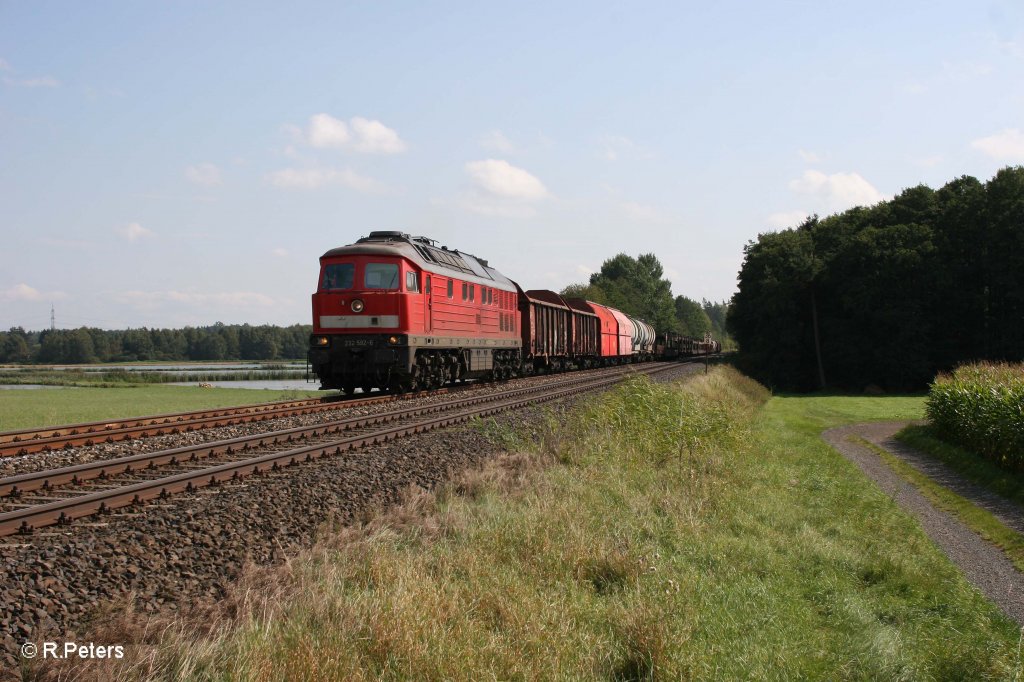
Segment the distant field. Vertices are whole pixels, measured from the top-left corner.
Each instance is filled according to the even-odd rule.
[[[253,362],[167,362],[61,365],[0,365],[0,385],[26,385],[104,387],[116,387],[128,384],[159,384],[193,382],[247,381],[278,381],[304,379],[307,375],[305,363],[297,364],[293,361],[281,361]]]
[[[22,390],[18,389],[0,390],[0,432],[41,426],[94,421],[123,417],[137,416],[274,401],[324,394],[317,391],[290,391],[235,389],[205,389],[197,387],[154,385],[144,385],[113,388],[77,388]]]

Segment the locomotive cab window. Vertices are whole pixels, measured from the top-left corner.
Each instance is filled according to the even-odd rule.
[[[370,263],[366,265],[364,273],[364,284],[366,289],[397,289],[399,282],[399,269],[397,264],[391,263]]]
[[[324,269],[324,273],[321,288],[325,290],[344,290],[351,289],[354,283],[355,265],[351,263],[329,264]]]
[[[408,271],[406,274],[406,287],[407,291],[414,292],[418,292],[419,290],[417,273],[413,271]]]

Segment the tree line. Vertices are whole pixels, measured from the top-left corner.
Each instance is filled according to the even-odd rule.
[[[1024,166],[1001,169],[987,184],[969,176],[959,177],[936,191],[921,184],[873,207],[859,207],[821,219],[814,215],[795,228],[760,235],[745,246],[738,290],[731,302],[727,326],[740,347],[740,367],[760,380],[777,388],[801,390],[820,387],[918,389],[938,373],[970,360],[1024,360]]]
[[[298,359],[305,358],[312,327],[308,325],[276,326],[218,325],[180,329],[150,329],[106,330],[84,327],[78,329],[29,332],[17,327],[0,333],[0,363],[78,364],[102,362],[159,361],[220,361]],[[589,283],[571,285],[562,291],[562,295],[582,298],[613,307],[648,322],[659,332],[672,331],[698,338],[709,332],[726,346],[729,342],[725,324],[729,306],[724,302],[696,301],[680,295],[673,297],[670,282],[665,278],[662,266],[654,254],[643,254],[636,258],[621,253],[604,262],[600,271],[591,276]]]
[[[665,278],[662,265],[654,254],[643,254],[635,258],[625,254],[619,254],[603,263],[600,271],[591,275],[589,282],[570,285],[560,292],[563,296],[583,299],[613,307],[650,324],[659,332],[671,331],[701,339],[708,331],[723,344],[727,343],[726,321],[728,306],[725,302],[718,303],[705,300],[699,303],[683,295],[673,297],[671,282]]]
[[[102,362],[161,361],[222,361],[300,359],[305,358],[312,327],[308,325],[275,326],[226,325],[219,323],[212,326],[180,329],[151,329],[105,330],[84,327],[71,330],[47,330],[39,332],[28,332],[18,326],[0,334],[0,363],[80,364]]]

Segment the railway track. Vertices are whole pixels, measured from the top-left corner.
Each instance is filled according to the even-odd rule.
[[[390,394],[367,398],[352,398],[330,397],[249,405],[142,417],[75,424],[0,433],[0,457],[6,457],[85,446],[220,427],[335,410],[341,407],[352,407],[394,401],[412,394],[404,396]],[[436,393],[445,393],[450,389],[442,389]]]
[[[185,492],[342,453],[357,448],[468,421],[472,419],[610,386],[635,373],[653,374],[679,367],[678,363],[661,363],[636,369],[629,367],[589,376],[571,376],[558,382],[473,397],[452,399],[425,405],[415,405],[367,416],[340,419],[313,426],[281,430],[226,440],[25,474],[0,479],[0,537],[27,532],[50,525],[65,524],[84,517]]]

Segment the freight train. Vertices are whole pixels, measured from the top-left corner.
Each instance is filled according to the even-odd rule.
[[[483,258],[437,245],[436,241],[395,231],[375,231],[351,245],[330,250],[320,258],[319,285],[312,297],[313,327],[308,360],[323,389],[339,389],[350,394],[360,387],[365,393],[375,388],[408,391],[437,388],[450,382],[485,378],[499,380],[536,373],[598,367],[719,351],[719,345],[708,338],[701,341],[670,333],[658,335],[650,325],[610,307],[544,290],[525,290],[493,268]]]

